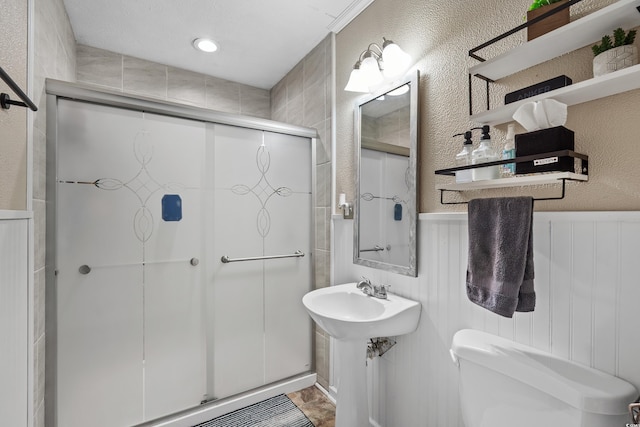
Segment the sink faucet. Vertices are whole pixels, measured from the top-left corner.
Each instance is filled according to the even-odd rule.
[[[369,296],[373,295],[374,291],[374,287],[369,279],[364,277],[361,277],[362,280],[357,284],[357,289],[359,289],[364,293]]]
[[[381,299],[387,299],[387,290],[391,285],[373,285],[369,279],[362,277],[360,282],[357,283],[357,289],[359,289],[366,295]]]

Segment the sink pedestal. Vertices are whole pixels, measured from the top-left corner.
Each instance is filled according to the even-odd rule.
[[[369,427],[368,397],[366,375],[366,359],[367,339],[374,337],[387,337],[407,334],[416,330],[420,318],[421,304],[394,294],[389,293],[386,299],[374,298],[362,292],[354,282],[317,289],[306,294],[301,300],[310,315],[317,324],[336,340],[336,352],[340,367],[338,383],[335,427]]]
[[[340,365],[339,381],[337,391],[336,408],[335,427],[369,427],[369,421],[368,400],[366,376],[366,354],[367,344],[365,339],[358,339],[354,340],[336,340],[337,346],[337,354]]]

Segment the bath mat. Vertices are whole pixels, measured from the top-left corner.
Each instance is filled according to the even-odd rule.
[[[271,398],[200,424],[193,427],[314,427],[311,422],[286,395],[282,394]]]

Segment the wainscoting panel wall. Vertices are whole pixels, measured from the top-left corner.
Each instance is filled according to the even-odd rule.
[[[391,292],[421,301],[423,309],[417,332],[397,338],[397,345],[381,357],[368,362],[370,409],[372,424],[381,426],[462,427],[457,385],[457,372],[448,353],[453,335],[458,329],[469,328],[482,330],[514,340],[620,377],[632,383],[640,390],[640,341],[638,337],[638,309],[640,302],[640,277],[637,271],[637,258],[640,253],[640,212],[535,212],[534,217],[534,248],[536,307],[534,313],[516,313],[513,319],[502,318],[468,301],[465,288],[468,240],[467,239],[467,214],[421,214],[419,224],[419,277],[411,278],[352,264],[352,223],[335,216],[335,253],[334,264],[335,284],[353,281],[363,275],[375,281],[391,284]]]
[[[28,392],[28,365],[30,361],[28,355],[29,338],[28,325],[29,284],[28,279],[28,230],[30,213],[19,211],[0,211],[0,415],[2,425],[21,427],[26,427],[28,423],[28,400],[30,396]]]

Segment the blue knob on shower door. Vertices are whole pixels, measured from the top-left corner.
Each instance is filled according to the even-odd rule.
[[[180,221],[182,218],[182,201],[180,195],[169,194],[165,194],[162,198],[161,204],[162,206],[162,219],[165,221]]]
[[[395,204],[394,209],[394,220],[399,221],[403,220],[402,219],[402,205],[400,204]]]

